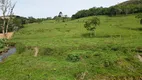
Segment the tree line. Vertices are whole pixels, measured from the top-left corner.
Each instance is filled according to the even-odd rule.
[[[57,21],[58,22],[65,22],[70,20],[70,16],[69,18],[66,14],[65,16],[62,12],[58,12],[60,13],[56,16],[54,16],[53,20]]]
[[[63,15],[63,14],[61,11],[58,15],[58,16],[53,17],[55,18],[50,17],[44,18],[35,18],[31,16],[32,17],[26,17],[14,15],[14,14],[9,16],[5,16],[5,24],[8,24],[8,23],[7,23],[10,17],[11,17],[11,19],[9,25],[9,27],[7,31],[10,32],[18,30],[24,27],[25,24],[35,23],[39,23],[39,24],[43,21],[50,20],[54,20],[58,22],[65,22],[70,20],[70,19],[67,15]],[[0,18],[0,25],[1,27],[2,26],[4,22],[3,17],[2,15]],[[3,30],[0,26],[0,34],[1,33],[3,33]]]
[[[13,12],[16,5],[16,2],[12,2],[12,0],[0,0],[0,15],[1,13],[0,20],[0,33],[3,33],[5,35],[9,32],[11,32],[19,29],[24,27],[24,24],[33,23],[40,23],[45,20],[51,20],[52,18],[51,17],[43,18],[37,18],[31,17],[25,18],[27,17],[18,16],[14,15],[14,12]]]
[[[8,33],[9,32],[10,32],[18,30],[24,27],[24,24],[37,23],[41,23],[41,22],[46,20],[50,20],[53,18],[49,17],[45,18],[41,18],[27,17],[29,18],[20,16],[12,15],[12,19],[10,23],[9,24]],[[4,21],[2,17],[0,17],[0,23],[1,27]],[[9,23],[7,23],[9,19],[8,18],[6,19],[5,20],[6,23],[4,24],[8,24]],[[2,33],[2,28],[0,28],[0,33]],[[9,17],[8,15],[7,17]]]
[[[129,14],[138,13],[142,12],[142,0],[131,0],[118,4],[117,5],[106,8],[107,7],[94,7],[87,10],[81,10],[76,13],[77,14],[72,15],[72,19],[76,19],[84,17],[92,16],[101,15],[107,15],[112,16],[121,15],[125,15]]]

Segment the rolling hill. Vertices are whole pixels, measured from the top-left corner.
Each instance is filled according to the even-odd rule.
[[[93,38],[88,37],[88,31],[84,27],[84,22],[88,19],[93,17],[87,17],[66,22],[58,22],[51,20],[45,21],[39,24],[39,23],[28,24],[22,29],[15,33],[14,36],[10,42],[15,42],[18,52],[7,59],[4,64],[0,64],[0,74],[0,79],[5,80],[43,80],[97,80],[104,79],[108,80],[112,79],[119,80],[140,80],[142,76],[142,64],[138,58],[137,55],[141,54],[140,49],[142,48],[141,44],[142,39],[141,34],[142,36],[142,27],[139,23],[139,19],[135,19],[135,14],[131,15],[123,16],[116,17],[100,16],[97,17],[101,19],[101,25],[97,27],[96,32],[96,36],[92,37]],[[37,57],[34,57],[34,47],[39,47],[39,52]]]

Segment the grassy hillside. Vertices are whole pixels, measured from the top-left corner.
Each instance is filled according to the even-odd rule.
[[[16,32],[11,42],[15,42],[20,46],[26,46],[27,48],[22,50],[25,51],[20,54],[17,53],[11,56],[2,64],[0,64],[0,78],[2,80],[40,80],[87,80],[114,79],[118,80],[119,79],[136,80],[140,80],[142,73],[142,64],[137,57],[137,54],[142,54],[138,50],[142,48],[142,42],[141,44],[142,39],[141,34],[142,36],[142,27],[139,23],[139,20],[135,18],[135,15],[130,15],[126,16],[113,17],[101,16],[97,16],[101,19],[101,24],[96,30],[96,35],[92,38],[88,38],[88,31],[83,27],[84,21],[92,17],[89,17],[80,19],[67,22],[60,22],[60,23],[53,21],[45,21],[39,24],[35,23],[36,24],[29,24],[24,26],[26,27],[20,30],[21,31]],[[38,57],[34,57],[34,52],[33,47],[39,47],[39,52]]]

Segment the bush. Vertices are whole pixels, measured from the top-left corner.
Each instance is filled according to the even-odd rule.
[[[0,48],[4,48],[5,46],[5,42],[8,40],[6,39],[0,39]]]
[[[0,40],[0,48],[3,48],[4,46],[3,42],[4,41]]]
[[[140,24],[142,24],[142,18],[140,21]]]
[[[5,44],[11,47],[14,47],[16,43],[14,42],[7,42],[9,41],[5,42]]]
[[[22,43],[17,43],[16,46],[16,50],[18,54],[20,54],[24,52],[26,48]]]
[[[114,62],[106,59],[104,62],[104,67],[108,67],[113,66]]]
[[[41,56],[48,55],[52,55],[53,53],[53,49],[49,48],[48,48],[43,47],[39,49],[39,53]]]
[[[68,54],[67,59],[67,61],[73,62],[77,62],[80,61],[80,56],[76,54]]]

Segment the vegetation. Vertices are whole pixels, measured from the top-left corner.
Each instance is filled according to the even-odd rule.
[[[58,16],[56,16],[52,19],[55,20],[58,22],[65,22],[70,20],[70,19],[67,15],[63,15],[63,13],[61,12],[59,12]]]
[[[11,32],[16,31],[22,28],[24,28],[25,23],[26,24],[35,23],[41,23],[43,21],[47,20],[51,20],[53,19],[49,17],[45,18],[37,18],[37,19],[32,17],[28,17],[28,18],[20,16],[13,15],[13,18],[9,24],[9,26],[8,31]],[[4,20],[0,18],[0,25],[2,25],[3,21]],[[2,33],[2,28],[0,28],[0,33]]]
[[[99,18],[95,17],[92,18],[92,19],[85,22],[84,26],[87,30],[91,32],[90,35],[91,38],[94,34],[94,30],[96,29],[96,26],[100,25],[100,21]]]
[[[18,54],[22,54],[25,50],[25,47],[22,43],[18,43],[14,46],[16,46],[16,51]]]
[[[122,80],[124,79],[129,80],[134,79],[139,80],[142,74],[142,69],[141,71],[142,64],[136,56],[140,51],[142,43],[141,44],[142,39],[141,34],[142,34],[141,30],[141,26],[139,23],[139,19],[135,18],[136,15],[132,15],[115,17],[101,16],[97,16],[101,22],[100,27],[97,27],[96,31],[97,35],[91,38],[89,38],[85,35],[89,32],[84,28],[84,21],[94,18],[92,17],[88,17],[75,20],[66,22],[61,22],[57,23],[53,20],[49,20],[41,22],[41,24],[36,23],[30,24],[26,24],[24,28],[15,33],[13,39],[9,42],[14,42],[18,44],[22,42],[21,46],[24,45],[26,49],[20,49],[25,51],[20,54],[16,53],[9,57],[4,63],[0,65],[0,74],[0,79],[21,80],[31,79],[32,80],[47,80],[45,79],[54,80],[54,79],[61,80],[73,80],[77,79],[77,80],[81,79],[84,74],[84,79],[89,80],[96,80],[105,79],[109,80],[111,79]],[[35,46],[39,48],[39,53],[37,57],[34,57],[34,48]]]
[[[100,7],[96,8],[98,7],[94,7],[87,10],[81,10],[77,12],[77,13],[72,16],[72,19],[76,19],[84,17],[92,16],[101,15],[107,15],[112,16],[121,15],[125,15],[129,14],[138,13],[142,12],[142,7],[141,3],[142,5],[142,0],[128,0],[128,1],[118,4],[117,5],[106,8]]]
[[[40,18],[36,19],[32,17],[25,18],[25,17],[18,16],[14,15],[14,12],[13,11],[15,7],[16,3],[13,3],[12,0],[0,0],[0,9],[2,13],[2,16],[0,18],[0,33],[4,33],[2,34],[5,35],[9,32],[12,32],[16,30],[20,29],[24,27],[23,25],[25,24],[32,23],[39,23],[45,20],[51,20],[52,18],[47,17],[49,18]]]
[[[140,21],[140,24],[142,24],[142,18]]]
[[[4,40],[2,39],[0,39],[0,48],[4,48],[5,44],[4,46]]]
[[[0,52],[5,51],[3,50],[7,49],[6,42],[8,40],[4,39],[0,39]]]
[[[9,25],[10,24],[12,19],[13,19],[12,14],[13,16],[13,11],[16,4],[16,3],[13,4],[11,0],[0,0],[0,9],[2,13],[2,16],[0,18],[2,19],[1,23],[2,21],[1,27],[2,33],[5,34],[6,33],[7,34],[8,33]]]
[[[99,7],[101,8],[92,8],[88,10],[81,10],[76,14],[72,16],[73,20],[65,21],[64,17],[61,11],[57,17],[56,15],[53,19],[51,18],[42,18],[38,19],[31,17],[26,18],[19,16],[15,16],[10,26],[16,27],[19,29],[14,35],[12,39],[7,41],[0,40],[0,48],[4,47],[6,42],[10,45],[15,45],[17,52],[8,58],[2,63],[0,63],[0,80],[141,80],[142,76],[142,65],[141,61],[142,45],[141,40],[142,42],[142,26],[138,23],[142,23],[141,14],[137,14],[142,11],[141,10],[141,0],[130,0],[108,8]],[[88,35],[88,31],[94,32],[98,35],[92,36]],[[122,13],[124,15],[118,15]],[[131,14],[135,12],[136,14]],[[96,27],[99,25],[101,27]],[[35,57],[35,52],[37,54]],[[38,51],[34,49],[38,49]]]
[[[141,13],[137,15],[136,14],[136,18],[140,19],[140,24],[142,24],[142,13]]]

